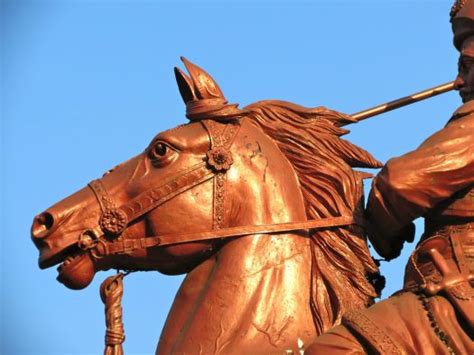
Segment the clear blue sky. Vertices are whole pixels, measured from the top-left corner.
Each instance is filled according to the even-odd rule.
[[[40,271],[37,266],[37,252],[28,236],[33,216],[102,174],[107,169],[141,151],[156,133],[185,121],[184,108],[175,83],[172,69],[183,55],[208,70],[218,82],[229,100],[244,105],[266,98],[283,99],[307,106],[324,106],[350,113],[454,79],[458,53],[453,49],[448,15],[452,1],[265,1],[250,2],[120,1],[3,1],[1,11],[1,116],[1,289],[1,354],[81,354],[102,352],[104,331],[103,306],[99,297],[99,284],[108,275],[101,272],[87,289],[79,292],[67,289],[56,281],[56,268]],[[413,149],[426,137],[443,126],[461,101],[454,92],[352,126],[348,139],[364,147],[383,161]],[[153,353],[165,318],[181,278],[161,275],[157,272],[132,275],[125,280],[124,316],[127,339],[124,347],[127,354]],[[384,298],[399,288],[410,248],[396,261],[382,267],[388,283]]]

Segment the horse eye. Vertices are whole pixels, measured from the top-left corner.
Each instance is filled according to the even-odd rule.
[[[167,144],[163,142],[157,142],[150,148],[149,153],[149,157],[152,161],[153,163],[158,165],[161,166],[168,163],[172,161],[175,156],[176,151]]]
[[[157,143],[153,148],[153,152],[156,157],[162,157],[166,155],[167,151],[167,146],[163,143]]]

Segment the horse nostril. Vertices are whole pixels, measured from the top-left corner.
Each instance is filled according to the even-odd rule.
[[[33,222],[32,229],[32,236],[35,238],[43,238],[47,236],[52,228],[54,224],[54,219],[51,213],[47,212],[44,212],[39,215],[35,217]]]

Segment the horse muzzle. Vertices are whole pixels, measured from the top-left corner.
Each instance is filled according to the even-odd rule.
[[[55,213],[51,211],[45,211],[34,218],[31,229],[31,237],[33,242],[40,252],[39,261],[39,268],[44,269],[53,266],[61,262],[67,257],[68,251],[74,243],[68,243],[65,237],[55,232],[58,228],[58,221],[59,219]]]
[[[56,204],[34,217],[31,229],[31,239],[40,252],[39,259],[39,267],[42,269],[48,268],[62,262],[69,256],[78,254],[81,251],[78,246],[78,240],[82,231],[86,230],[89,225],[95,224],[98,217],[99,211],[96,205],[95,198],[90,189],[85,188],[72,195]]]

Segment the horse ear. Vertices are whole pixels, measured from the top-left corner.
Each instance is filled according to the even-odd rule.
[[[214,80],[206,71],[194,64],[190,62],[185,58],[181,56],[181,59],[190,75],[192,82],[194,85],[194,92],[198,99],[213,99],[217,98],[226,100],[221,90],[217,84]]]
[[[194,93],[193,86],[191,79],[183,72],[178,68],[176,66],[174,69],[176,79],[181,96],[185,104],[191,101],[197,100],[196,99],[196,97]]]

